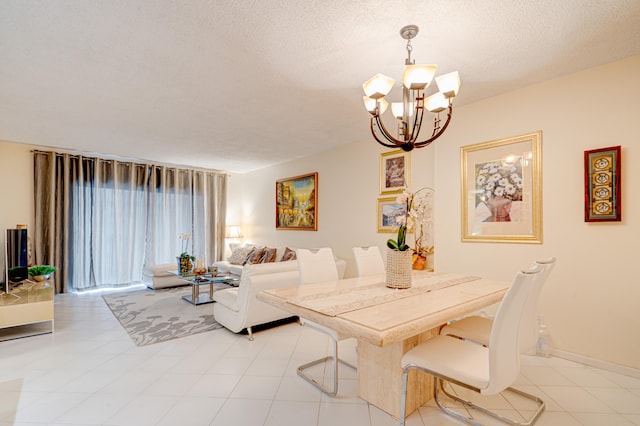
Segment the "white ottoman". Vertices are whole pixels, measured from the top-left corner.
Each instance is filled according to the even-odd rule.
[[[153,289],[157,289],[180,286],[186,285],[189,283],[168,271],[177,270],[177,266],[176,262],[171,264],[164,264],[146,267],[143,270],[142,280],[147,287]]]

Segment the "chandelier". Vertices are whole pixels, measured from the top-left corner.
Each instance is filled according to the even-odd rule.
[[[415,65],[415,61],[411,59],[411,40],[417,35],[419,28],[415,25],[407,25],[400,30],[401,37],[407,40],[406,50],[407,54],[402,80],[403,84],[402,102],[395,102],[391,104],[392,113],[398,120],[398,138],[393,137],[386,128],[381,120],[381,116],[390,104],[385,98],[393,86],[395,80],[382,74],[377,74],[362,85],[366,96],[363,99],[367,111],[372,114],[371,123],[371,131],[376,141],[385,147],[394,148],[400,148],[405,151],[427,146],[443,134],[450,122],[452,115],[452,103],[460,88],[460,79],[457,71],[446,74],[435,78],[439,91],[425,99],[425,91],[431,82],[436,72],[437,65]],[[422,141],[418,141],[425,109],[435,114],[433,130],[430,137]],[[447,109],[447,118],[443,125],[438,114]]]

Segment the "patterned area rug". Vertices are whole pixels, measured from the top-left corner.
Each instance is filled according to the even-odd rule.
[[[137,346],[143,346],[222,328],[222,326],[214,320],[212,303],[195,306],[181,298],[191,294],[191,286],[173,288],[156,290],[147,289],[103,295],[103,299]],[[227,284],[214,284],[214,291],[219,289],[228,288]],[[201,291],[208,290],[207,286],[202,286]]]

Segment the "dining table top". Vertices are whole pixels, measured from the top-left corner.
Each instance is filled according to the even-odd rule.
[[[412,271],[412,287],[405,289],[393,289],[385,286],[385,274],[265,290],[257,294],[258,299],[293,314],[326,326],[345,336],[352,337],[379,346],[393,344],[444,324],[453,319],[459,318],[501,301],[511,283],[469,275],[441,272]]]

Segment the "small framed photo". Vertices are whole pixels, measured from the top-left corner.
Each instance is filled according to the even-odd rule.
[[[621,221],[621,146],[584,151],[584,178],[585,222]]]
[[[541,131],[519,136],[467,146],[461,148],[462,187],[462,242],[475,242],[542,243],[542,202]]]
[[[410,185],[410,153],[400,150],[393,151],[381,154],[380,163],[380,193],[384,194],[401,193],[405,187]]]
[[[314,173],[282,179],[276,181],[276,229],[281,230],[306,230],[317,231],[318,219],[317,215],[318,179],[318,172]]]
[[[397,219],[399,217],[406,217],[406,203],[397,201],[397,197],[385,197],[381,198],[378,198],[377,221],[377,232],[382,233],[391,233],[396,232],[399,226]]]

